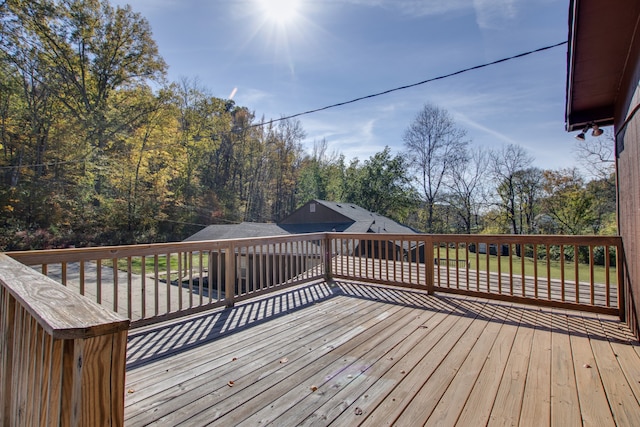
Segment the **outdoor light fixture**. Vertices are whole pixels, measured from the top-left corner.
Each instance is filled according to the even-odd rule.
[[[584,141],[587,133],[589,129],[593,129],[592,131],[592,135],[593,137],[597,137],[603,134],[602,128],[601,130],[598,125],[597,125],[593,123],[585,126],[585,127],[575,138],[580,141]]]
[[[598,125],[594,124],[593,127],[592,135],[593,137],[597,137],[603,134],[602,128],[601,130]]]
[[[591,125],[587,125],[575,138],[580,141],[584,141],[585,140],[586,132],[589,130],[590,126]]]

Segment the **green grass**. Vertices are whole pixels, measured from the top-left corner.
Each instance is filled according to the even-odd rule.
[[[177,272],[179,267],[178,254],[171,254],[169,257],[169,269],[172,273],[171,280],[176,280],[178,276]],[[159,255],[157,258],[158,272],[161,277],[166,276],[167,268],[167,255]],[[145,274],[154,274],[156,262],[154,256],[147,256],[144,258]],[[131,262],[131,272],[134,274],[142,274],[142,257],[132,257]],[[128,260],[124,257],[117,260],[118,270],[124,271],[128,271]],[[192,269],[197,271],[200,267],[200,258],[199,254],[192,254]],[[202,258],[202,265],[203,269],[208,268],[209,253],[203,253]],[[183,256],[181,266],[184,271],[189,267],[189,263],[185,265],[185,260]],[[112,260],[103,260],[103,266],[112,266]]]
[[[479,271],[487,271],[487,256],[489,259],[489,272],[498,272],[498,259],[500,259],[500,265],[501,273],[505,274],[510,272],[509,256],[501,256],[481,254],[476,258],[476,253],[469,252],[468,259],[471,270],[476,270],[476,264],[479,263]],[[551,260],[549,263],[549,274],[552,279],[561,279],[562,270],[560,261]],[[593,274],[595,283],[606,283],[606,267],[595,264]],[[568,260],[564,262],[564,274],[565,280],[573,281],[575,276],[575,265],[573,260]],[[590,282],[590,268],[588,264],[582,263],[578,263],[578,268],[579,280],[585,282]],[[513,254],[512,259],[511,271],[513,275],[518,276],[522,275],[522,258]],[[524,272],[525,276],[534,276],[534,261],[532,257],[524,257]],[[537,276],[547,278],[547,260],[543,259],[539,259],[537,263]],[[444,258],[455,259],[457,251],[453,248],[440,248],[440,258]],[[610,283],[615,283],[617,274],[615,266],[610,266],[609,279]],[[458,259],[462,260],[466,259],[466,253],[464,248],[458,248]],[[438,257],[437,248],[434,248],[434,257]]]
[[[514,254],[512,258],[511,271],[508,256],[499,257],[494,255],[478,254],[477,259],[475,253],[468,252],[469,269],[473,271],[477,269],[475,264],[479,263],[479,271],[487,271],[487,256],[489,260],[489,272],[498,272],[498,259],[500,258],[501,273],[506,274],[510,272],[516,276],[522,275],[522,259]],[[573,260],[567,260],[564,264],[564,276],[566,281],[573,281],[575,274],[575,266]],[[440,254],[434,247],[434,257],[456,259],[456,249],[440,247]],[[594,265],[594,283],[606,283],[606,270],[604,266]],[[552,279],[561,279],[561,266],[559,261],[552,260],[549,264],[549,274]],[[178,276],[178,254],[171,254],[169,258],[169,269],[172,273],[171,280],[176,280]],[[590,282],[590,273],[589,264],[579,263],[578,267],[579,281]],[[158,271],[160,277],[166,276],[167,268],[167,255],[158,255]],[[529,276],[534,276],[534,263],[532,257],[524,257],[524,275]],[[142,257],[132,257],[131,264],[131,272],[135,274],[142,274]],[[145,256],[145,274],[151,274],[155,273],[155,256]],[[539,259],[537,263],[537,276],[547,278],[547,260]],[[195,272],[200,268],[200,258],[198,254],[192,254],[192,267]],[[118,259],[118,270],[128,271],[128,263],[127,258]],[[611,266],[609,279],[610,283],[616,283],[616,268]],[[209,261],[209,253],[203,253],[202,260],[202,267],[207,269]],[[464,248],[458,248],[458,259],[465,260],[467,255]],[[103,266],[112,266],[112,260],[103,260]],[[185,271],[189,264],[184,265],[184,257],[182,267]]]

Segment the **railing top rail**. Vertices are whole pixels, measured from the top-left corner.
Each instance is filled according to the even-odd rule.
[[[542,244],[558,245],[563,244],[571,245],[575,244],[580,245],[621,245],[621,236],[581,235],[549,235],[523,234],[519,235],[505,234],[428,234],[424,233],[410,234],[374,233],[344,233],[332,232],[327,234],[329,238],[363,238],[375,240],[399,240],[401,239],[422,241],[429,240],[435,242],[485,243]]]
[[[238,247],[245,244],[276,243],[281,243],[294,241],[322,239],[326,238],[326,233],[314,233],[281,236],[197,241],[188,241],[135,245],[111,246],[41,250],[6,252],[7,255],[27,265],[44,264],[60,262],[74,262],[84,260],[109,259],[133,256],[145,256],[162,255],[172,252],[191,252],[227,248],[231,242]]]
[[[40,324],[46,332],[56,339],[79,339],[114,333],[128,329],[130,321],[119,315],[62,286],[58,283],[4,254],[0,254],[0,286],[4,287]]]
[[[88,260],[121,258],[131,256],[145,256],[162,255],[172,252],[204,251],[228,247],[230,242],[238,246],[248,244],[273,243],[332,238],[342,239],[405,240],[462,243],[483,243],[571,245],[600,245],[621,246],[621,238],[617,236],[577,235],[548,235],[466,234],[419,234],[365,233],[345,233],[331,232],[327,233],[299,234],[293,235],[217,240],[161,243],[151,244],[44,250],[7,252],[9,256],[27,265],[44,264],[60,262],[74,262]]]
[[[561,244],[572,245],[620,245],[622,241],[620,236],[582,235],[548,235],[526,234],[517,235],[509,234],[471,234],[467,235],[453,234],[435,234],[431,235],[433,241],[451,242],[489,243],[538,244],[542,244],[557,245]]]

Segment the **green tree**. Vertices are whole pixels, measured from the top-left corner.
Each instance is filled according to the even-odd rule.
[[[150,81],[159,82],[163,78],[166,66],[160,57],[148,23],[140,14],[133,12],[130,6],[113,8],[106,0],[29,1],[15,0],[8,3],[24,40],[24,49],[38,49],[43,64],[48,70],[48,78],[42,82],[60,101],[75,120],[82,124],[83,140],[87,142],[95,168],[95,192],[100,197],[105,179],[104,171],[109,168],[108,155],[116,135],[134,124],[149,112],[126,98],[113,98],[117,90],[146,84]],[[12,53],[15,57],[21,53],[20,45],[15,44],[16,50]]]
[[[586,191],[583,179],[575,168],[555,171],[545,171],[543,187],[546,196],[544,200],[544,211],[552,217],[557,225],[558,232],[564,234],[583,234],[591,231],[595,218],[595,200],[593,195]]]
[[[416,195],[410,185],[411,180],[407,173],[407,162],[403,155],[391,156],[390,147],[386,147],[383,151],[375,154],[361,164],[357,159],[352,161],[345,174],[345,188],[344,201],[356,204],[366,209],[392,218],[402,222],[408,215],[410,208],[414,207]]]

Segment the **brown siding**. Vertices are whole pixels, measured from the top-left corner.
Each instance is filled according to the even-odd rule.
[[[640,324],[638,314],[640,310],[640,112],[636,109],[640,102],[640,89],[638,85],[640,78],[640,36],[636,28],[635,43],[630,50],[630,55],[621,90],[621,96],[616,107],[616,123],[615,127],[616,137],[617,168],[619,185],[618,200],[618,214],[619,232],[622,238],[625,254],[626,267],[625,276],[625,287],[627,322],[636,335],[639,336]]]

